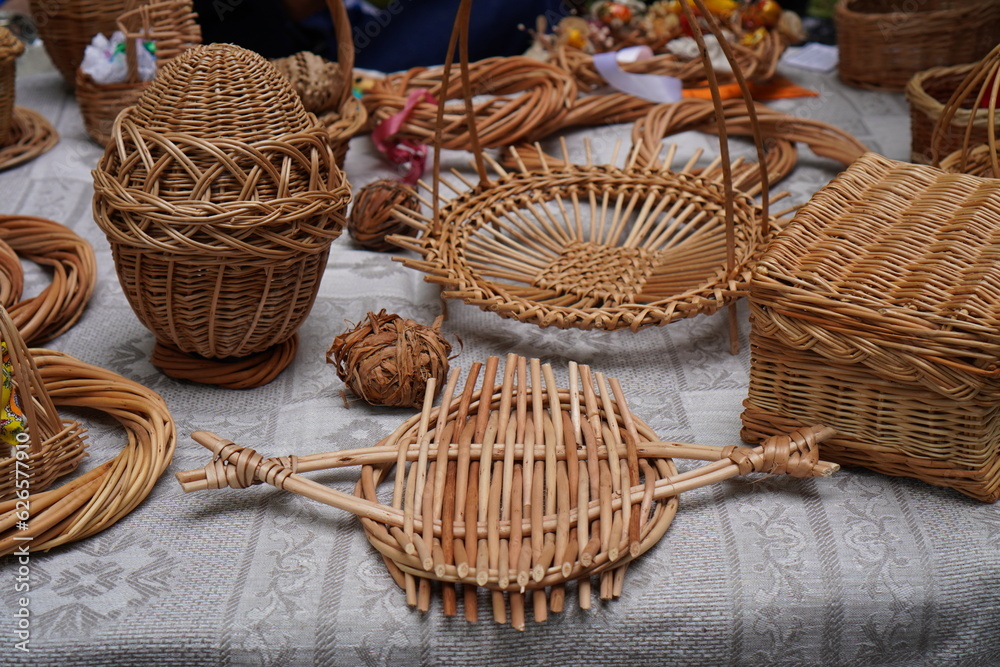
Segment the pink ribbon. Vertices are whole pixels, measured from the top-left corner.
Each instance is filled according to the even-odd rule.
[[[405,183],[412,185],[418,181],[424,172],[427,152],[427,146],[407,139],[401,139],[394,137],[408,119],[416,105],[422,102],[437,104],[433,96],[425,89],[416,89],[411,91],[402,110],[383,121],[374,129],[371,136],[376,148],[385,155],[390,162],[397,165],[408,165],[401,179]]]

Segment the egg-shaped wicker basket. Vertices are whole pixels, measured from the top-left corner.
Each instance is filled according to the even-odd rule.
[[[110,241],[121,286],[138,317],[158,338],[153,361],[170,375],[231,387],[257,386],[271,380],[294,358],[295,333],[312,307],[332,241],[340,234],[349,197],[347,180],[336,165],[330,137],[274,67],[257,54],[232,45],[216,44],[192,48],[164,68],[134,106],[123,111],[115,122],[112,139],[94,173],[94,217]]]
[[[35,361],[16,326],[4,308],[0,308],[0,394],[0,501],[26,498],[29,494],[43,491],[56,479],[75,470],[85,453],[85,431],[78,422],[61,419],[40,376]]]
[[[101,84],[78,68],[75,92],[87,134],[103,147],[110,140],[113,121],[121,110],[134,104],[150,82],[140,80],[137,67],[136,40],[151,41],[155,46],[155,55],[158,68],[202,40],[197,14],[193,10],[192,0],[162,0],[124,12],[116,21],[117,30],[121,31],[126,39],[125,57],[129,70],[128,79],[119,83]]]
[[[647,159],[645,167],[637,163],[637,151],[631,152],[624,167],[594,164],[553,166],[543,159],[540,170],[523,166],[508,172],[494,162],[495,180],[490,179],[479,144],[476,123],[469,119],[470,144],[477,161],[479,182],[450,200],[439,200],[441,142],[436,145],[430,215],[396,212],[422,232],[419,238],[393,237],[393,242],[421,254],[421,259],[403,258],[405,264],[427,273],[427,280],[443,285],[445,297],[457,298],[512,319],[544,326],[613,330],[661,325],[698,314],[711,314],[745,294],[749,266],[769,234],[768,186],[763,147],[754,106],[746,82],[716,20],[707,18],[707,23],[726,54],[743,94],[761,171],[761,203],[734,189],[721,93],[709,58],[704,59],[720,134],[721,179],[715,180],[669,169],[669,160]],[[730,333],[733,350],[737,345],[735,314],[730,309]],[[438,137],[446,130],[443,105],[438,112]],[[463,90],[469,91],[466,67],[462,67]],[[693,0],[696,7],[708,17],[703,0]],[[696,39],[704,50],[702,30],[696,26]],[[459,16],[467,20],[470,9],[464,3]],[[692,7],[683,6],[694,24]]]

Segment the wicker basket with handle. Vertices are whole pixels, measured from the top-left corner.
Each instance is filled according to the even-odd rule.
[[[955,65],[979,60],[1000,41],[1000,4],[992,0],[923,0],[907,3],[896,0],[840,0],[836,6],[834,16],[839,52],[838,72],[841,80],[852,86],[892,91],[903,91],[915,73],[934,67]]]
[[[187,49],[201,42],[201,32],[191,0],[166,0],[141,6],[123,13],[116,22],[117,27],[126,37],[126,59],[129,69],[129,78],[122,83],[99,84],[81,70],[77,71],[75,95],[78,102],[86,131],[99,145],[106,145],[111,136],[112,123],[122,109],[135,103],[150,82],[140,80],[137,71],[136,40],[152,41],[156,48],[155,53],[158,68]]]
[[[955,88],[951,97],[943,106],[940,117],[935,125],[932,140],[933,158],[945,171],[1000,178],[1000,160],[997,153],[998,134],[996,108],[1000,103],[997,92],[1000,88],[1000,45],[979,62],[969,68],[965,77]],[[944,144],[947,136],[959,132],[960,142],[953,152],[947,154]]]
[[[139,319],[158,337],[153,362],[173,376],[232,387],[256,386],[272,380],[294,358],[296,331],[312,307],[332,241],[341,233],[349,192],[346,179],[335,163],[331,138],[274,67],[258,55],[231,45],[206,45],[189,50],[163,68],[135,105],[122,112],[115,122],[112,140],[94,173],[94,215],[110,240],[121,285]]]
[[[77,71],[86,47],[97,33],[110,34],[116,29],[116,21],[122,13],[143,3],[148,0],[31,0],[30,4],[32,15],[40,38],[47,53],[70,89],[75,85]]]

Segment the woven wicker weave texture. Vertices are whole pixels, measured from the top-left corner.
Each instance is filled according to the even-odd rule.
[[[120,282],[136,314],[166,348],[208,359],[245,358],[288,343],[311,308],[331,243],[340,233],[350,190],[335,162],[330,137],[313,115],[307,113],[285,79],[262,57],[231,45],[210,45],[192,49],[165,66],[134,107],[127,109],[116,120],[113,139],[95,172],[95,217],[111,242]],[[275,374],[291,361],[288,349],[275,351]],[[205,363],[191,359],[191,372],[204,378]]]
[[[969,68],[965,77],[955,88],[952,96],[943,106],[932,136],[932,146],[935,162],[940,161],[941,168],[949,172],[974,174],[979,176],[1000,177],[1000,159],[997,148],[998,140],[996,108],[998,103],[996,90],[1000,90],[1000,44],[980,61]],[[949,129],[964,121],[959,147],[949,154],[940,146]]]
[[[858,464],[890,474],[911,476],[992,502],[1000,495],[1000,275],[997,249],[1000,245],[1000,181],[943,173],[937,169],[895,162],[869,153],[814,196],[760,258],[750,283],[752,366],[744,435],[749,440],[786,429],[792,424],[825,424],[837,430],[837,436],[824,445],[823,455],[843,463]]]
[[[934,67],[956,65],[977,61],[988,53],[1000,40],[1000,4],[992,0],[923,0],[911,3],[901,3],[894,0],[839,0],[834,15],[839,52],[838,74],[845,83],[859,87],[903,92],[914,73]]]
[[[562,611],[566,581],[577,580],[581,607],[590,607],[591,576],[599,576],[602,599],[620,596],[626,564],[653,546],[670,526],[681,492],[751,472],[785,473],[801,477],[830,475],[837,467],[818,460],[817,442],[830,433],[819,428],[772,439],[761,448],[699,446],[656,442],[655,434],[629,410],[620,384],[585,366],[569,365],[569,389],[558,388],[552,367],[510,353],[501,373],[497,357],[472,365],[464,389],[458,388],[459,370],[451,372],[439,408],[432,407],[436,380],[429,380],[422,412],[406,421],[375,448],[269,459],[210,433],[198,432],[193,437],[216,455],[205,468],[176,474],[186,491],[269,484],[359,515],[371,545],[381,554],[395,581],[407,592],[407,603],[425,612],[430,607],[431,581],[439,581],[445,615],[457,614],[458,583],[462,588],[467,619],[478,617],[476,586],[489,588],[495,621],[506,623],[508,603],[513,627],[524,629],[524,604],[533,604],[535,621],[544,621],[548,611]],[[351,465],[364,465],[354,497],[309,480],[299,473]],[[688,457],[713,462],[703,468],[679,475],[670,457]],[[376,492],[381,481],[393,484],[391,503],[385,505]]]

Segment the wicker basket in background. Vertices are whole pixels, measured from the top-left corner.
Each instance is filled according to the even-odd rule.
[[[995,251],[1000,239],[995,210],[1000,209],[1000,181],[946,173],[931,167],[898,162],[867,153],[812,198],[772,242],[754,268],[749,290],[752,323],[750,388],[743,415],[745,440],[757,440],[800,424],[824,424],[838,432],[822,446],[823,458],[953,488],[986,502],[1000,498],[1000,270]]]
[[[1000,41],[1000,3],[995,0],[922,0],[918,2],[902,3],[897,0],[839,0],[834,15],[839,51],[839,75],[842,81],[856,87],[903,92],[914,73],[934,67],[955,65],[977,61]]]
[[[0,26],[0,146],[5,146],[10,135],[13,119],[15,96],[16,59],[24,50],[24,44],[18,39],[6,28]]]
[[[8,500],[15,496],[18,480],[30,479],[30,493],[42,492],[55,480],[75,470],[85,453],[84,430],[78,422],[62,421],[39,374],[35,361],[17,328],[4,308],[0,307],[0,340],[3,344],[3,378],[5,402],[0,407],[5,438],[0,442],[0,500]],[[24,437],[16,437],[17,427],[7,421],[13,414],[22,413],[26,446],[17,445]],[[8,398],[8,390],[16,399]],[[16,402],[8,409],[10,401]]]
[[[145,3],[145,0],[30,0],[32,16],[45,49],[53,63],[62,75],[67,85],[72,88],[75,84],[77,69],[82,59],[86,47],[97,33],[111,34],[116,28],[116,20],[124,12]]]
[[[934,129],[933,143],[935,143],[960,121],[964,120],[959,147],[949,154],[939,148],[935,154],[935,159],[943,170],[956,173],[964,173],[987,177],[1000,178],[1000,157],[997,150],[997,142],[1000,135],[997,131],[996,107],[1000,105],[998,94],[1000,90],[1000,44],[971,68],[944,106]],[[981,126],[985,129],[981,134],[976,130]],[[992,128],[994,136],[989,136]]]
[[[910,106],[911,128],[911,161],[931,165],[934,161],[933,134],[947,103],[973,68],[972,63],[954,66],[933,68],[914,74],[905,91]],[[962,146],[971,113],[970,109],[963,108],[957,110],[949,125],[941,128],[937,146],[940,157],[949,154]],[[976,145],[987,141],[987,122],[985,114],[981,114],[974,122],[971,138]]]
[[[135,103],[150,82],[140,80],[137,71],[136,40],[146,40],[155,42],[157,66],[161,67],[172,59],[201,41],[201,31],[191,0],[165,0],[136,8],[123,13],[116,22],[117,27],[126,37],[126,57],[129,68],[129,79],[123,83],[99,84],[81,70],[77,71],[75,95],[79,105],[85,128],[90,137],[102,146],[106,145],[111,136],[112,123],[122,109]]]
[[[216,44],[193,48],[165,66],[133,107],[124,110],[115,121],[114,136],[95,172],[94,215],[111,243],[121,285],[138,317],[158,338],[154,362],[171,375],[231,387],[257,386],[273,379],[294,357],[296,331],[311,309],[332,241],[340,234],[349,197],[348,183],[334,161],[332,139],[273,66],[256,54],[231,45]]]

